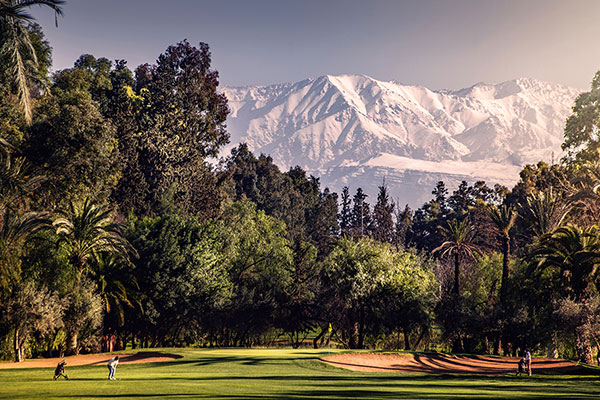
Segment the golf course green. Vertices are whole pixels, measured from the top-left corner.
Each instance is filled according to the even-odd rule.
[[[221,399],[345,399],[349,398],[372,399],[452,399],[456,398],[517,399],[549,398],[554,399],[596,399],[600,397],[600,380],[595,370],[590,370],[590,375],[575,376],[559,375],[515,376],[449,375],[354,372],[330,366],[319,361],[319,357],[328,355],[328,351],[279,349],[160,349],[160,351],[184,356],[174,361],[140,364],[124,364],[118,366],[115,381],[107,381],[107,369],[105,365],[66,367],[70,380],[53,381],[53,368],[0,369],[0,399],[194,399],[198,398]]]

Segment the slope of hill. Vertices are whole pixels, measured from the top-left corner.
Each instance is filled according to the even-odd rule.
[[[379,81],[363,75],[328,76],[293,83],[224,89],[231,109],[228,125],[232,146],[245,141],[255,153],[269,154],[282,169],[299,165],[321,179],[322,185],[337,191],[347,184],[353,192],[359,186],[373,196],[384,177],[393,197],[417,207],[429,198],[436,181],[444,180],[451,189],[463,179],[469,181],[484,180],[491,185],[498,183],[509,186],[515,183],[522,165],[559,156],[564,124],[579,90],[533,79],[517,79],[494,85],[480,83],[458,91],[433,91],[424,87]]]

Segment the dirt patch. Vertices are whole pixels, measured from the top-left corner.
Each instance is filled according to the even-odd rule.
[[[87,355],[70,356],[62,358],[54,358],[26,360],[20,363],[12,362],[0,362],[0,369],[27,368],[43,368],[50,367],[54,368],[63,358],[67,361],[67,366],[100,365],[105,365],[115,354],[85,354]],[[158,352],[141,352],[130,354],[119,354],[119,364],[143,363],[169,361],[181,358],[183,356]]]
[[[321,360],[331,365],[356,371],[375,372],[396,372],[429,373],[441,374],[450,373],[479,374],[499,375],[511,373],[516,373],[519,358],[479,356],[459,356],[436,354],[387,354],[365,353],[351,353],[329,356]],[[591,371],[566,360],[543,358],[532,358],[532,373],[573,374],[585,373],[589,375]]]

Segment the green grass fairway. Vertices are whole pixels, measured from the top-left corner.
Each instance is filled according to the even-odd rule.
[[[194,399],[198,398],[221,399],[345,399],[349,398],[370,399],[452,399],[456,398],[517,399],[549,398],[556,399],[600,399],[600,380],[598,376],[535,376],[531,377],[499,376],[362,373],[343,370],[323,364],[316,359],[327,352],[310,350],[256,349],[197,350],[193,349],[160,349],[166,352],[181,354],[184,358],[162,363],[118,365],[115,381],[107,381],[107,366],[67,367],[67,372],[71,380],[52,381],[53,368],[0,370],[0,399]]]

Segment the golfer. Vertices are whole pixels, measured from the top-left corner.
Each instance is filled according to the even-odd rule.
[[[56,380],[61,376],[68,380],[68,376],[66,375],[65,370],[66,360],[63,359],[61,362],[59,362],[55,370],[54,375],[54,380]]]
[[[528,374],[530,377],[532,373],[531,368],[531,355],[529,350],[527,349],[526,348],[524,358],[527,364]]]
[[[115,356],[109,360],[107,366],[109,370],[108,380],[115,380],[114,376],[116,368],[119,362],[119,356]]]

